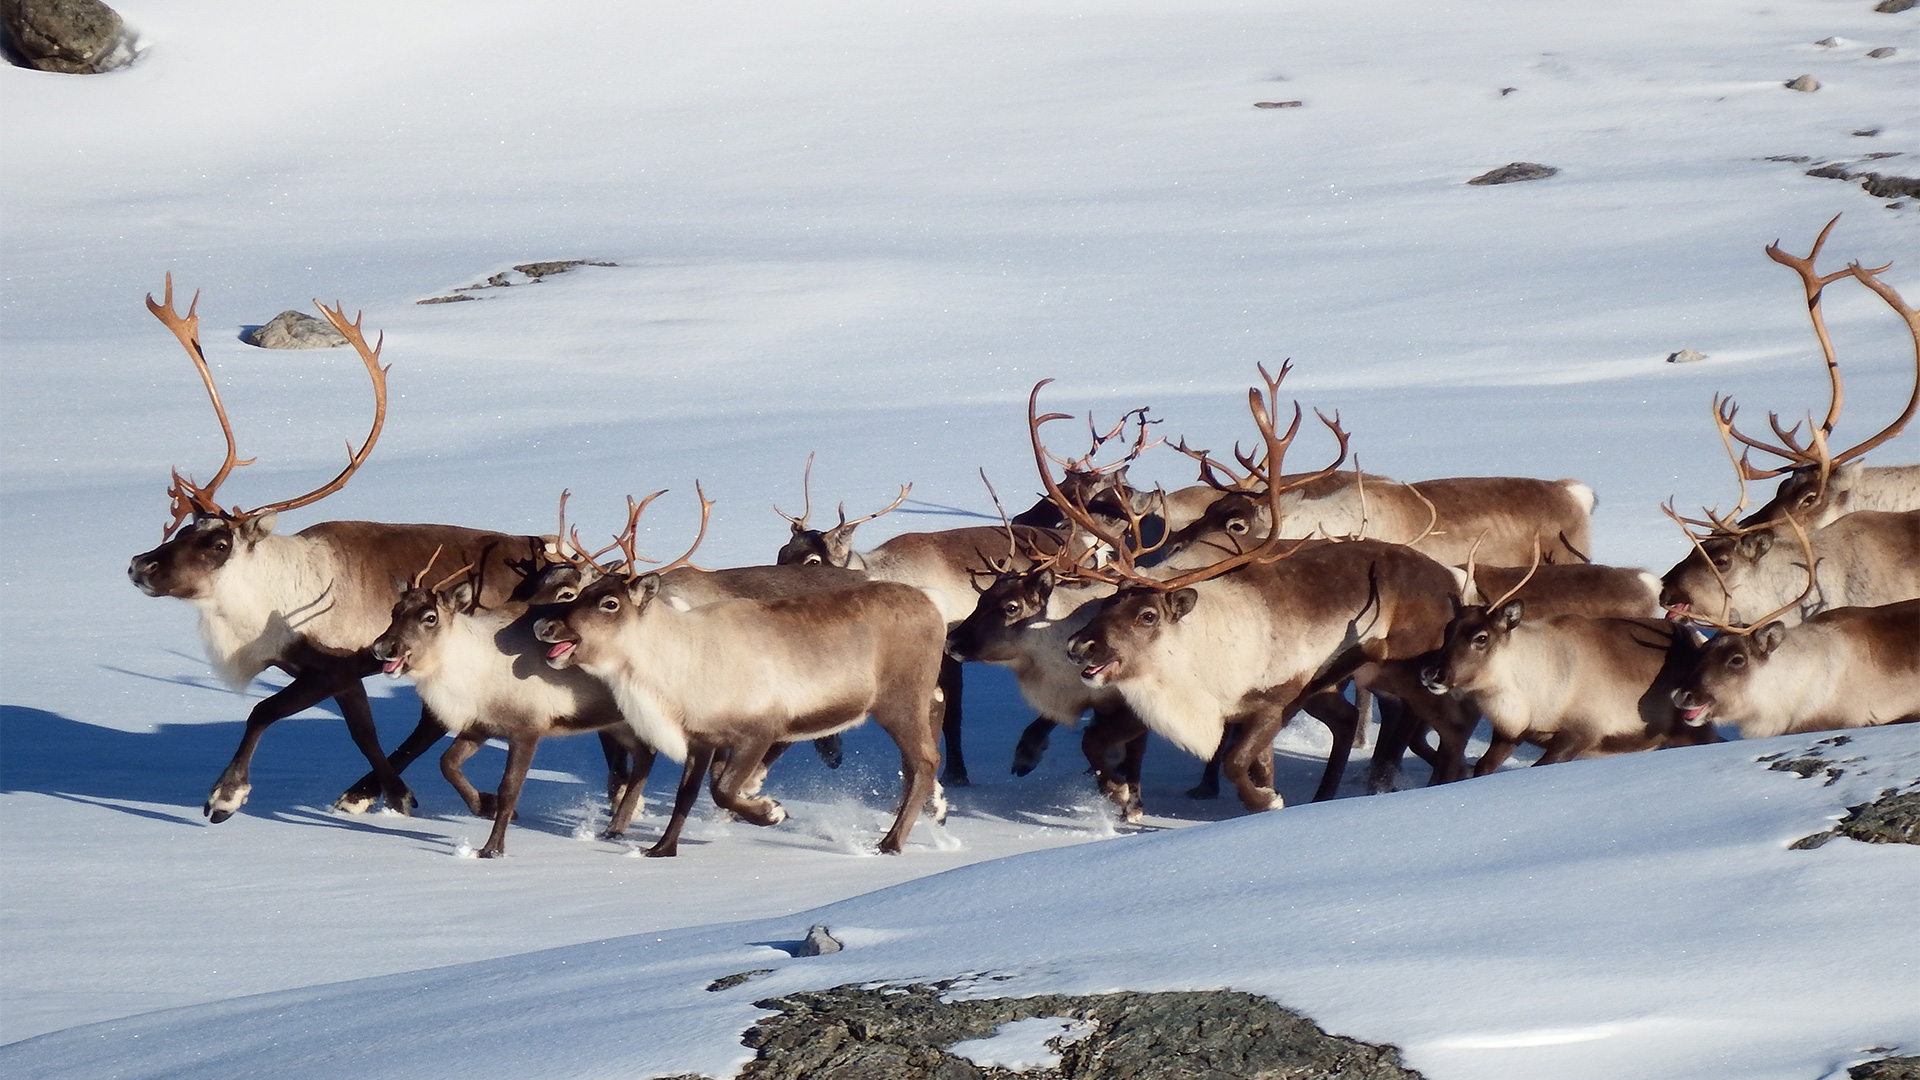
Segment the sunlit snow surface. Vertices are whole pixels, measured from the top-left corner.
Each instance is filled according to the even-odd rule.
[[[851,5],[119,3],[150,49],[137,66],[99,79],[1,69],[0,617],[0,1039],[56,1033],[0,1050],[8,1075],[563,1076],[730,1069],[760,997],[847,982],[1010,973],[993,993],[1230,987],[1270,994],[1337,1033],[1398,1044],[1431,1077],[1821,1076],[1882,1046],[1920,1052],[1915,852],[1839,842],[1805,853],[1784,846],[1881,789],[1920,780],[1920,732],[1871,732],[1832,756],[1868,755],[1831,788],[1753,763],[1813,737],[1646,755],[1258,816],[1181,798],[1198,765],[1157,742],[1149,754],[1147,834],[1115,829],[1063,732],[1038,774],[1005,774],[1025,712],[1004,673],[969,669],[969,765],[946,830],[922,823],[902,859],[871,857],[898,786],[885,737],[857,732],[838,774],[796,749],[768,781],[793,816],[767,831],[701,812],[676,861],[634,858],[662,826],[667,775],[628,844],[574,838],[605,820],[590,740],[545,747],[503,862],[454,858],[485,835],[425,762],[411,770],[423,816],[346,818],[324,808],[365,767],[328,711],[281,723],[263,742],[246,811],[215,828],[197,813],[253,702],[218,688],[183,603],[143,598],[123,578],[127,558],[158,540],[168,465],[208,475],[223,449],[191,365],[139,301],[170,271],[191,296],[246,457],[222,497],[252,506],[321,484],[368,420],[365,378],[352,355],[254,351],[237,334],[313,297],[364,309],[394,368],[386,434],[350,487],[281,527],[341,516],[549,530],[562,486],[588,533],[617,528],[621,495],[661,488],[645,549],[671,555],[693,531],[693,480],[719,500],[703,563],[765,561],[780,545],[810,449],[817,507],[878,508],[911,479],[913,499],[861,538],[981,521],[980,465],[1011,500],[1035,489],[1022,409],[1032,382],[1049,376],[1048,407],[1109,412],[1146,403],[1197,446],[1249,437],[1241,400],[1255,362],[1294,358],[1293,393],[1343,417],[1366,469],[1406,477],[1499,473],[1581,477],[1597,490],[1596,557],[1663,570],[1684,548],[1657,503],[1730,505],[1735,493],[1706,412],[1714,390],[1793,415],[1824,403],[1824,383],[1794,276],[1760,254],[1772,239],[1799,253],[1842,210],[1822,266],[1895,260],[1888,281],[1920,300],[1920,214],[1802,171],[1829,160],[1913,176],[1920,168],[1920,12],[1880,15],[1864,0],[1612,5],[1251,4]],[[1911,345],[1877,299],[1837,285],[1827,300],[1848,382],[1841,443],[1897,414],[1910,386]],[[444,305],[413,304],[522,263],[567,257],[614,262]],[[1282,793],[1304,804],[1326,737],[1305,727],[1282,736]],[[418,708],[406,684],[370,686],[390,746]],[[816,921],[844,930],[845,953],[801,961],[782,951]],[[1542,181],[1479,189],[1465,178],[1522,159],[1562,170]],[[760,966],[776,974],[711,995],[712,978]],[[1183,484],[1191,472],[1172,461],[1136,472]],[[1916,461],[1910,433],[1874,460]]]

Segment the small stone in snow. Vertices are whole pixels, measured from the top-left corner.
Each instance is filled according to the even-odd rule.
[[[1882,132],[1879,127],[1854,130],[1850,133],[1856,137],[1873,137],[1877,136]]]
[[[1836,37],[1829,36],[1814,43],[1815,45],[1826,48],[1836,47],[1840,44],[1840,40]]]
[[[308,349],[331,348],[347,344],[347,339],[329,323],[296,310],[286,310],[246,336],[247,342],[258,347],[272,349]]]
[[[1667,363],[1688,363],[1701,361],[1707,358],[1707,355],[1690,348],[1684,348],[1667,356]]]
[[[1914,7],[1920,0],[1882,0],[1873,10],[1879,13],[1898,13],[1906,11]]]
[[[1302,107],[1304,103],[1298,99],[1289,101],[1264,101],[1254,103],[1254,107],[1264,109],[1277,109]]]
[[[1789,89],[1802,92],[1814,92],[1820,88],[1820,83],[1811,74],[1804,74],[1784,84]]]
[[[1499,92],[1500,96],[1504,97],[1516,92],[1519,88],[1510,86],[1501,88]]]
[[[1543,179],[1557,174],[1557,168],[1529,162],[1514,162],[1469,179],[1466,184],[1476,186],[1495,185]]]
[[[842,943],[830,935],[827,926],[816,924],[810,928],[796,955],[803,957],[825,955],[841,951],[843,947]]]
[[[1893,47],[1878,47],[1869,51],[1865,55],[1869,58],[1873,58],[1877,59],[1890,57],[1896,55],[1897,49]]]

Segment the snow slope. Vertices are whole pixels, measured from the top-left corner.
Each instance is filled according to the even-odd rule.
[[[210,678],[185,605],[142,597],[121,578],[127,556],[156,542],[168,464],[206,474],[221,448],[192,369],[139,303],[168,270],[201,300],[205,339],[251,465],[223,493],[250,506],[320,483],[367,420],[364,378],[352,356],[254,351],[237,334],[285,308],[340,299],[386,333],[394,396],[382,445],[351,487],[281,526],[345,516],[542,530],[563,486],[589,529],[614,526],[621,494],[667,486],[648,544],[672,551],[691,532],[693,479],[720,500],[705,562],[761,562],[779,545],[808,449],[820,502],[876,507],[910,479],[915,498],[865,536],[968,522],[989,509],[975,467],[1012,493],[1033,487],[1020,409],[1032,382],[1052,375],[1051,406],[1114,411],[1146,402],[1200,446],[1246,437],[1238,398],[1257,361],[1296,360],[1290,390],[1344,417],[1367,469],[1409,477],[1501,472],[1583,477],[1597,489],[1596,555],[1661,569],[1683,546],[1656,504],[1730,503],[1732,490],[1705,412],[1713,390],[1734,390],[1751,414],[1816,405],[1822,382],[1792,277],[1758,250],[1775,237],[1797,252],[1841,210],[1828,259],[1897,260],[1888,281],[1920,297],[1920,216],[1768,156],[1850,161],[1885,151],[1887,171],[1914,172],[1920,16],[1875,14],[1863,0],[1604,5],[1259,4],[575,5],[129,2],[118,6],[151,47],[133,69],[94,79],[0,69],[0,419],[0,866],[0,1040],[233,998],[474,961],[545,971],[531,950],[798,911],[1001,855],[1113,837],[1063,740],[1035,778],[1001,772],[1025,715],[1006,680],[982,672],[968,722],[975,777],[945,833],[922,826],[906,859],[865,858],[895,785],[886,741],[868,732],[838,776],[795,753],[769,781],[795,817],[779,830],[697,821],[686,856],[666,865],[572,833],[598,809],[591,745],[546,748],[504,864],[447,857],[482,832],[428,769],[415,773],[424,817],[347,819],[322,809],[363,768],[324,709],[268,734],[248,811],[215,829],[195,813],[249,706]],[[1286,1000],[1356,1034],[1405,1040],[1432,1075],[1539,1075],[1441,1046],[1440,1019],[1395,1029],[1407,940],[1443,940],[1476,906],[1406,902],[1392,954],[1346,959],[1329,1000]],[[1907,338],[1878,302],[1853,289],[1828,298],[1849,385],[1840,439],[1865,435],[1897,411],[1911,382]],[[1423,793],[1026,857],[1011,867],[1089,859],[1389,811]],[[1459,842],[1492,850],[1499,792],[1577,786],[1587,765],[1449,789],[1471,820]],[[1178,798],[1196,766],[1158,745],[1151,756],[1150,820],[1169,828],[1237,814]],[[1278,900],[1331,921],[1414,893],[1387,874]],[[520,263],[561,257],[615,261],[456,304],[414,304]],[[1621,872],[1592,861],[1588,834],[1558,819],[1540,867],[1600,887]],[[1296,803],[1311,790],[1319,732],[1286,733],[1283,790]],[[1819,1020],[1799,1044],[1810,1055],[1911,1038]],[[1548,181],[1478,189],[1464,179],[1515,159],[1559,166]],[[1541,962],[1514,997],[1558,999],[1587,976]],[[412,692],[383,685],[375,704],[390,744],[412,723]],[[1801,1008],[1774,984],[1742,977],[1726,991],[1740,1008]],[[1300,842],[1378,855],[1387,826]],[[1016,939],[1079,919],[1078,900],[1036,911]],[[1574,1028],[1619,1020],[1584,997],[1554,1015]],[[1809,907],[1774,928],[1780,941],[1827,932]],[[700,1028],[679,1060],[699,1059],[731,1018]],[[1456,896],[1510,874],[1467,863]],[[1655,1075],[1665,1044],[1621,1053]],[[1608,941],[1610,909],[1569,940]],[[1636,870],[1651,895],[1678,864]],[[1910,434],[1875,459],[1916,461]],[[1804,71],[1824,83],[1813,95],[1780,86]],[[1683,346],[1709,354],[1700,365],[1662,362]],[[1607,769],[1679,769],[1666,756]],[[1741,955],[1719,936],[1688,949]]]

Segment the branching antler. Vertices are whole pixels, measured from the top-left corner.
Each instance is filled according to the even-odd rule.
[[[193,515],[232,516],[214,501],[214,494],[234,468],[252,463],[256,459],[239,460],[233,431],[199,340],[197,306],[200,293],[196,290],[186,316],[179,315],[174,305],[171,272],[165,275],[164,301],[157,304],[149,293],[146,298],[146,306],[179,340],[198,369],[221,426],[227,446],[226,459],[209,483],[201,487],[174,468],[168,492],[171,502],[172,519],[163,529],[163,541]]]
[[[1809,535],[1794,516],[1790,513],[1783,513],[1782,518],[1793,531],[1805,556],[1807,582],[1802,591],[1791,600],[1763,616],[1740,626],[1699,614],[1696,610],[1689,609],[1686,615],[1687,621],[1725,633],[1740,635],[1749,635],[1802,603],[1814,590],[1817,584],[1816,564]],[[1731,591],[1710,558],[1706,559],[1726,596],[1731,600]]]
[[[290,499],[269,504],[248,512],[243,516],[252,517],[303,507],[341,489],[364,462],[378,438],[384,425],[387,397],[386,378],[389,368],[379,365],[379,356],[385,339],[381,334],[370,350],[362,334],[362,316],[358,312],[351,324],[346,320],[342,305],[330,309],[316,300],[316,305],[334,328],[344,336],[360,356],[373,383],[375,393],[376,413],[371,429],[359,450],[355,451],[349,441],[347,446],[349,457],[347,465],[333,480],[310,492]]]
[[[774,508],[777,514],[788,520],[796,531],[806,529],[811,513],[810,478],[811,468],[814,461],[815,454],[810,452],[803,475],[803,494],[806,501],[801,517],[796,518],[781,511],[776,504]]]

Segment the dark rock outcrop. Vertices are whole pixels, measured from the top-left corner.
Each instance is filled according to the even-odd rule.
[[[98,0],[0,0],[0,29],[4,29],[7,58],[19,66],[55,73],[86,74],[102,73],[126,65],[134,59],[134,37],[117,12]]]

